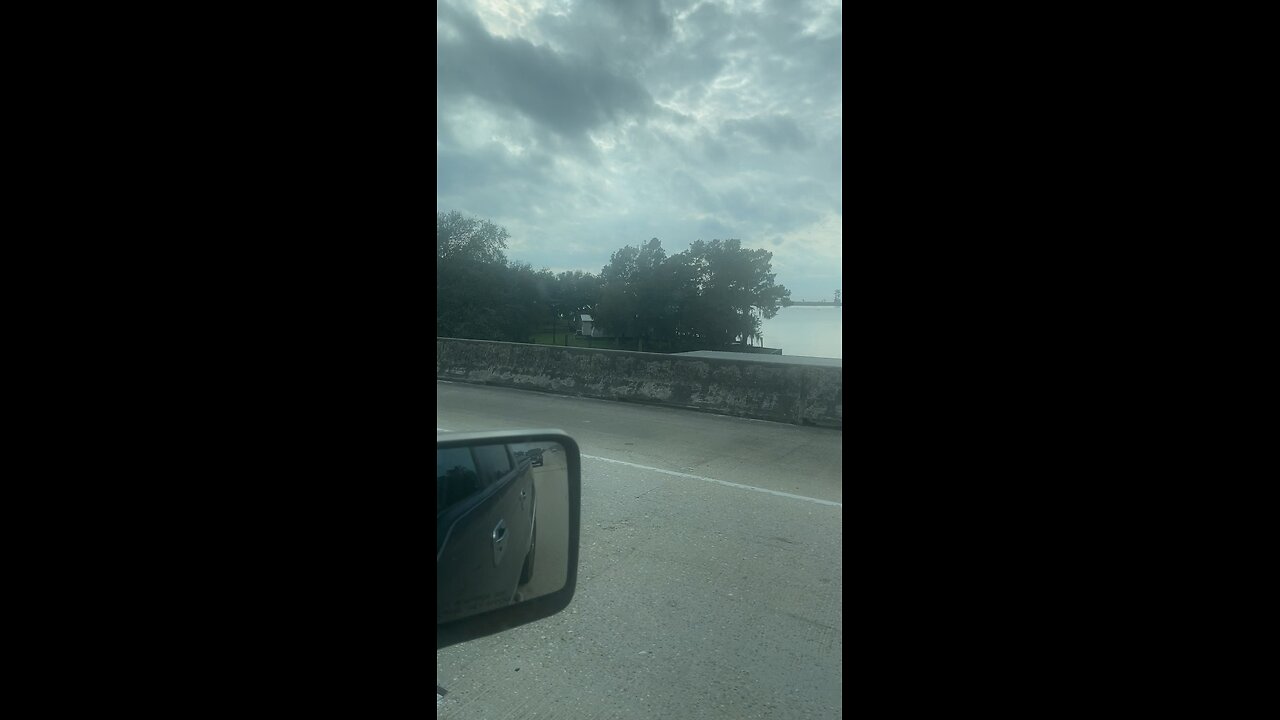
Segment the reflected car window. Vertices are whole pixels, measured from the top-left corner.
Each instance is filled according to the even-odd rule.
[[[466,448],[437,450],[437,515],[441,514],[468,497],[480,491],[484,486],[480,481],[470,450]]]
[[[473,448],[477,461],[480,484],[482,488],[490,486],[509,473],[512,467],[505,445],[492,445]]]

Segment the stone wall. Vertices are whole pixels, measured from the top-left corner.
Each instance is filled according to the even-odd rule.
[[[675,355],[543,345],[437,338],[437,379],[527,389],[570,395],[670,406],[787,423],[842,427],[842,368],[778,364],[755,361],[684,357]]]

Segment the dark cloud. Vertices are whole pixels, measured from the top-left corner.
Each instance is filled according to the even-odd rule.
[[[598,6],[609,10],[617,20],[618,26],[626,32],[637,33],[656,42],[666,41],[672,33],[673,20],[663,9],[660,0],[605,0]]]
[[[481,147],[464,149],[437,147],[437,193],[450,194],[478,186],[496,186],[511,183],[543,184],[550,181],[548,174],[552,167],[552,159],[538,152],[524,157],[514,156],[503,144],[494,142]]]
[[[527,6],[468,5],[454,0],[437,6],[437,151],[438,207],[479,214],[510,229],[513,238],[509,256],[535,265],[598,272],[617,248],[659,237],[668,253],[678,253],[696,239],[740,238],[746,246],[772,249],[779,280],[798,293],[830,294],[831,272],[840,262],[842,159],[842,20],[838,0],[553,0],[541,12]]]
[[[537,24],[550,42],[568,52],[591,57],[593,61],[618,71],[632,72],[640,69],[669,43],[673,36],[674,21],[657,0],[590,0],[574,4],[567,13],[548,14],[540,17]]]
[[[475,16],[442,3],[437,9],[438,25],[442,24],[449,30],[437,33],[437,92],[441,95],[472,95],[498,106],[516,110],[533,120],[562,135],[577,136],[605,123],[628,117],[642,117],[653,111],[653,101],[647,90],[633,78],[619,76],[586,58],[560,55],[546,46],[536,46],[527,40],[499,38],[487,32]]]

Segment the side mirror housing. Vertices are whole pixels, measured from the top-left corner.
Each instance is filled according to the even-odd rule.
[[[576,442],[561,430],[441,433],[437,437],[437,649],[506,630],[553,615],[568,606],[575,592],[579,544],[581,473],[580,453]]]

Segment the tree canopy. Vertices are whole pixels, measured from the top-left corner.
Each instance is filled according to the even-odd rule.
[[[506,263],[504,252],[509,236],[507,230],[489,221],[464,216],[455,210],[448,213],[437,213],[437,261],[461,260],[484,264]]]
[[[507,230],[489,221],[464,216],[456,210],[448,213],[437,213],[437,336],[526,342],[541,309],[539,288],[550,281],[550,272],[536,273],[528,265],[508,264],[504,252],[509,236]]]
[[[759,334],[761,318],[773,318],[790,291],[775,282],[776,276],[770,272],[772,255],[768,251],[743,249],[739,240],[695,241],[688,250],[668,258],[657,237],[640,247],[626,246],[614,254],[601,273],[601,296],[596,318],[604,329],[625,337],[635,337],[641,342],[663,341],[670,347],[697,347],[718,348],[738,342],[746,344]]]
[[[696,241],[685,251],[669,257],[657,237],[637,246],[626,245],[614,253],[598,275],[576,270],[557,273],[506,260],[508,232],[498,225],[453,211],[437,214],[437,336],[529,342],[546,322],[586,313],[610,336],[635,340],[637,349],[677,351],[696,349],[720,349],[736,343],[746,344],[759,335],[761,318],[772,318],[791,295],[771,271],[772,252],[743,248],[740,239]]]

